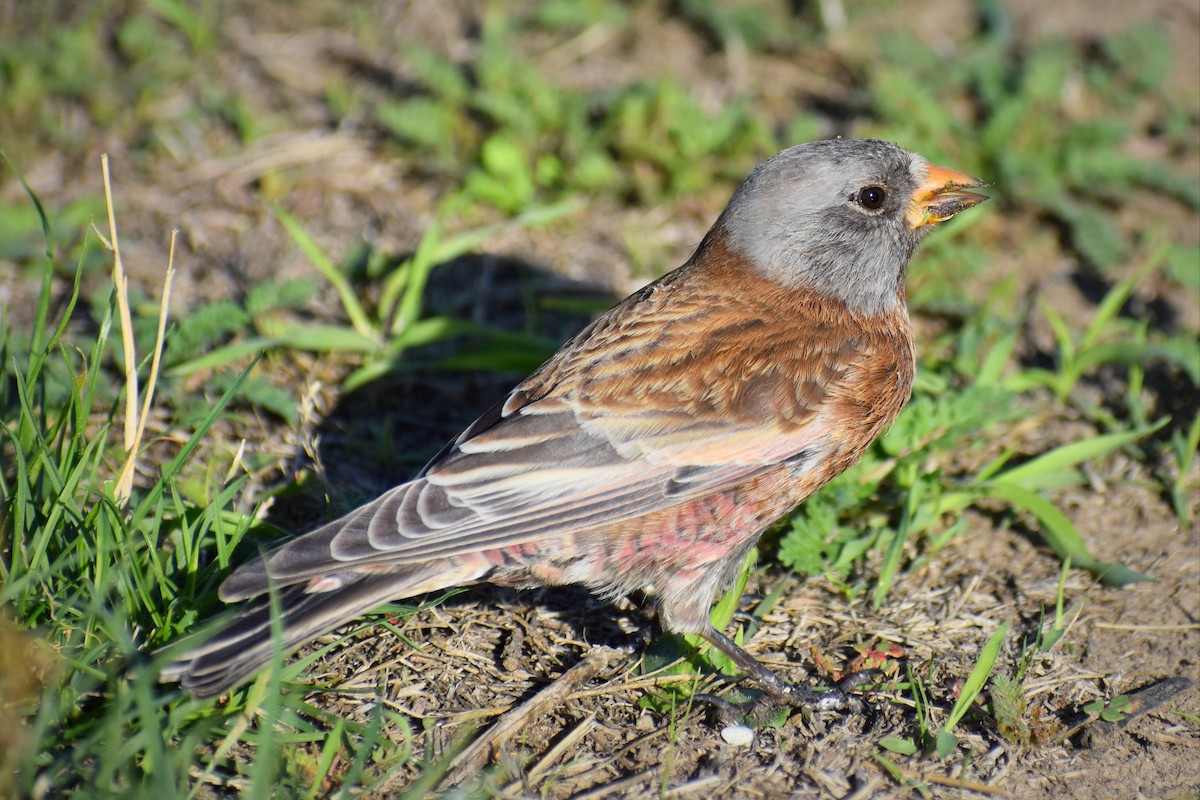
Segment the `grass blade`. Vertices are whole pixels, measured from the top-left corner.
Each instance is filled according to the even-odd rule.
[[[267,201],[268,206],[279,220],[294,241],[337,292],[344,310],[352,326],[361,336],[376,342],[380,341],[380,331],[371,321],[349,281],[343,273],[315,242],[301,224],[289,213],[277,204]]]
[[[1089,570],[1105,584],[1111,586],[1120,586],[1133,582],[1151,580],[1146,576],[1121,565],[1097,561],[1090,553],[1084,541],[1070,520],[1049,501],[1035,492],[1018,485],[998,482],[984,487],[982,494],[1003,501],[1034,516],[1040,524],[1043,537],[1061,559],[1070,558],[1074,564]]]
[[[1063,445],[1020,465],[999,473],[990,478],[990,483],[1004,483],[1031,489],[1044,487],[1045,477],[1075,466],[1085,461],[1103,457],[1125,445],[1134,442],[1159,430],[1169,422],[1169,418],[1164,418],[1148,428],[1122,433],[1110,434]]]

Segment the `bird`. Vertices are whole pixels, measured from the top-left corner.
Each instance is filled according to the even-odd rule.
[[[580,583],[606,600],[644,591],[664,631],[702,636],[757,682],[767,697],[799,705],[815,696],[762,664],[709,622],[712,603],[736,580],[746,555],[766,529],[859,459],[875,438],[892,424],[911,394],[915,368],[914,338],[905,295],[906,270],[918,242],[936,225],[986,200],[981,179],[934,164],[892,142],[837,137],[793,146],[760,163],[742,183],[687,261],[604,312],[442,449],[414,478],[339,518],[240,565],[218,588],[221,601],[243,605],[228,621],[174,658],[159,674],[199,699],[225,694],[263,669],[278,648],[288,653],[387,602],[463,585],[485,583],[524,588]]]

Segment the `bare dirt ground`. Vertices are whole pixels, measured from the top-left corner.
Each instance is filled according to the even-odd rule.
[[[491,792],[507,797],[910,797],[918,790],[896,780],[875,757],[881,737],[912,735],[911,713],[891,704],[887,692],[866,699],[863,713],[787,721],[759,729],[749,746],[727,745],[708,708],[699,703],[663,715],[638,706],[650,682],[638,667],[644,617],[635,605],[606,606],[573,589],[519,593],[480,587],[398,622],[417,650],[376,629],[350,637],[312,669],[313,679],[342,684],[346,691],[315,693],[310,701],[337,714],[365,721],[374,702],[402,711],[413,720],[417,758],[391,776],[372,796],[399,794],[463,733],[521,719],[517,730],[455,760],[447,785],[486,779]],[[229,156],[228,142],[193,142],[151,161],[129,154],[131,143],[88,130],[93,153],[108,152],[114,165],[126,265],[153,292],[165,263],[165,231],[181,228],[184,247],[176,304],[235,295],[258,283],[313,273],[253,190],[266,173],[287,170],[289,208],[328,252],[339,255],[360,238],[383,252],[411,252],[454,176],[429,176],[377,153],[368,134],[349,123],[336,133],[320,132],[324,86],[354,73],[354,58],[369,58],[352,38],[307,16],[302,26],[277,2],[228,21],[231,49],[219,80],[262,94],[262,107],[285,109],[298,125]],[[966,727],[957,757],[904,767],[903,781],[923,784],[925,797],[987,796],[1088,798],[1197,797],[1200,784],[1200,526],[1200,498],[1193,498],[1193,524],[1183,528],[1140,464],[1116,459],[1089,490],[1072,491],[1059,501],[1100,559],[1124,563],[1155,578],[1120,590],[1102,588],[1077,571],[1070,574],[1066,599],[1080,607],[1062,646],[1038,658],[1031,670],[1034,699],[1053,713],[1181,675],[1194,687],[1121,729],[1022,749]],[[1054,600],[1060,565],[1033,532],[974,513],[966,531],[920,569],[904,573],[879,612],[864,599],[849,601],[830,583],[764,569],[754,580],[746,608],[782,580],[789,585],[747,648],[793,679],[802,680],[819,653],[841,666],[866,642],[899,642],[912,662],[936,659],[942,675],[966,676],[986,637],[1005,619],[1031,633]],[[316,470],[342,509],[401,480],[512,382],[509,377],[405,374],[347,396],[319,357],[278,378],[311,385],[314,409],[295,430],[269,420],[250,420],[240,432],[257,451],[277,457],[257,480],[258,487]],[[648,277],[631,273],[623,232],[650,229],[667,268],[684,259],[725,200],[722,189],[652,210],[596,207],[551,228],[509,234],[487,244],[483,259],[498,278],[489,287],[434,284],[430,301],[505,320],[505,263],[525,264],[536,286],[619,297]],[[633,75],[673,74],[715,105],[745,86],[754,86],[786,116],[799,97],[837,89],[823,73],[821,53],[798,65],[766,57],[743,62],[717,54],[693,30],[650,5],[640,35],[601,43],[582,58],[564,59],[558,43],[534,42],[566,83],[592,85]],[[1015,2],[1020,35],[1092,36],[1148,14],[1167,25],[1176,44],[1178,80],[1194,84],[1200,69],[1200,15],[1190,3],[1107,4]],[[421,40],[451,52],[468,42],[473,3],[399,4],[378,10],[380,39]],[[28,181],[50,205],[98,193],[99,169],[46,151],[22,164]],[[1077,315],[1087,315],[1095,304],[1071,277],[1074,267],[1059,252],[1051,263],[1005,258],[1000,261]],[[879,15],[873,26],[902,25],[933,41],[961,36],[969,16],[955,3],[935,2],[910,13]],[[360,458],[352,444],[388,418],[396,453],[383,464]],[[269,511],[274,521],[298,531],[324,512],[314,500],[282,501]],[[557,685],[570,690],[527,717],[513,710]],[[1169,299],[1185,326],[1197,327],[1198,310]],[[1024,433],[1043,440],[1068,441],[1074,433],[1067,429]],[[581,320],[566,314],[552,324],[564,339]],[[1011,635],[1000,663],[1013,664],[1017,638]],[[992,214],[990,233],[995,233],[1009,222]],[[404,76],[399,60],[377,66]],[[1189,724],[1167,709],[1193,714]]]

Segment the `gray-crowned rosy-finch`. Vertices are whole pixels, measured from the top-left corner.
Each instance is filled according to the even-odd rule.
[[[648,589],[667,631],[702,635],[758,680],[768,694],[784,700],[803,693],[777,677],[709,623],[710,605],[732,581],[760,532],[854,462],[897,415],[910,394],[915,360],[903,281],[916,244],[932,226],[986,199],[969,191],[986,183],[936,165],[891,143],[838,138],[791,147],[758,166],[737,191],[688,262],[629,297],[593,322],[447,446],[417,477],[350,513],[240,567],[220,587],[223,601],[252,600],[220,630],[175,661],[162,674],[202,698],[223,692],[268,664],[273,646],[269,590],[278,590],[283,649],[290,650],[388,601],[476,581],[521,587],[579,583],[606,597]]]

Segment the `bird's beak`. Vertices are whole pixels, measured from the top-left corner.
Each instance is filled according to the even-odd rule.
[[[987,200],[987,196],[971,192],[966,190],[989,186],[985,181],[947,168],[930,164],[927,177],[914,191],[906,216],[909,227],[915,230],[927,225],[944,222],[960,212]]]

